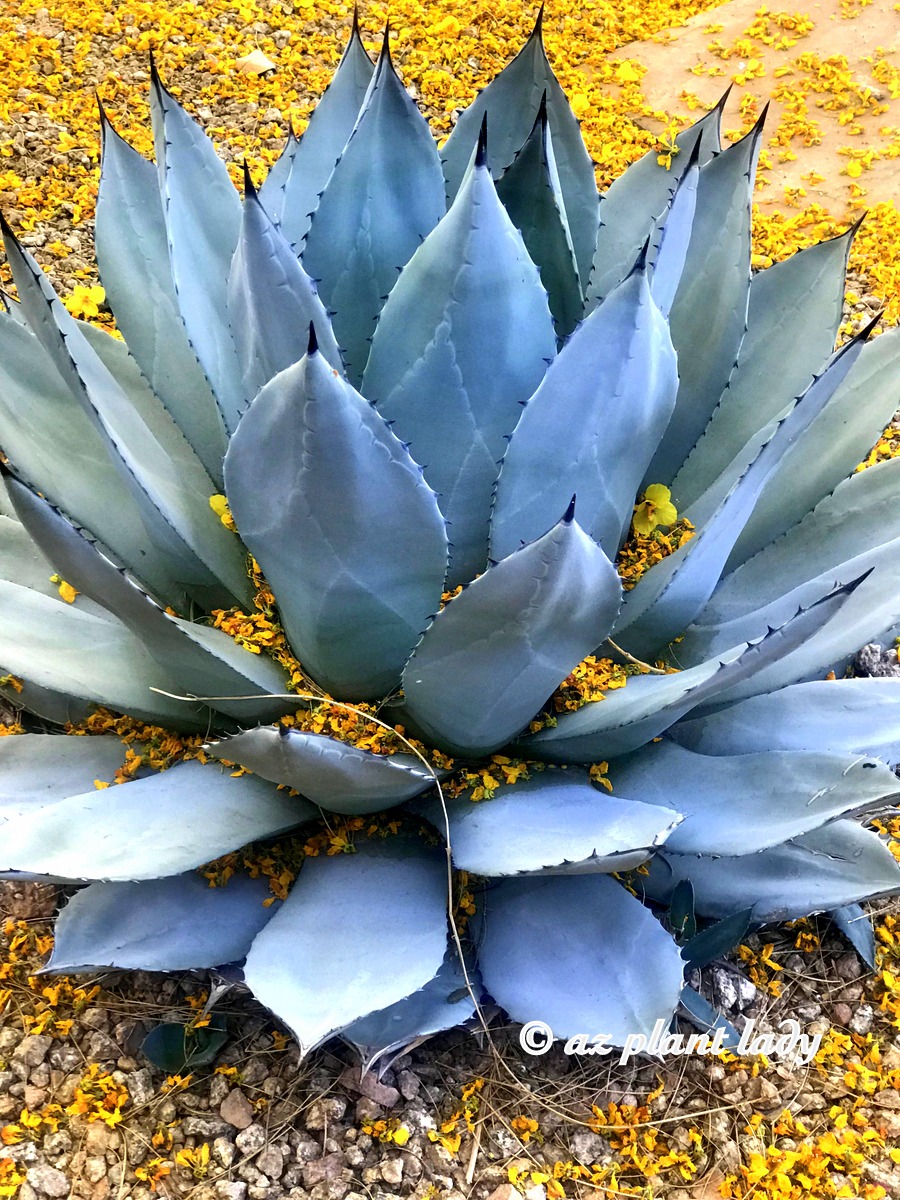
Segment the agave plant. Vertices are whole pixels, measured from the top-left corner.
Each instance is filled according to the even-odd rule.
[[[847,907],[900,888],[900,869],[880,835],[851,818],[889,803],[900,753],[900,681],[842,677],[861,643],[890,638],[900,619],[900,461],[854,471],[894,412],[900,393],[898,333],[865,331],[834,352],[852,230],[750,277],[750,203],[762,124],[723,150],[718,108],[679,135],[670,168],[649,153],[600,196],[578,126],[543,51],[539,23],[523,50],[462,114],[441,152],[383,48],[373,67],[355,29],[332,84],[257,192],[247,175],[242,199],[208,139],[153,73],[151,96],[157,164],[143,160],[102,117],[103,154],[95,233],[100,274],[123,340],[72,319],[32,257],[3,229],[19,298],[0,319],[0,440],[7,465],[0,554],[0,659],[8,695],[36,717],[29,732],[2,739],[2,869],[80,885],[60,916],[51,971],[109,967],[178,970],[240,963],[251,991],[292,1029],[304,1051],[339,1033],[371,1060],[424,1035],[468,1020],[487,997],[516,1021],[544,1020],[558,1036],[601,1031],[615,1044],[673,1016],[698,946],[680,947],[664,914],[690,881],[697,917],[726,922],[704,947],[766,922]],[[58,736],[100,706],[204,746],[163,772],[134,757],[124,785],[104,788],[124,760],[119,736]],[[274,596],[286,642],[277,656],[225,631],[251,619],[263,579]],[[555,714],[547,703],[563,680],[602,661],[627,684]],[[294,714],[352,713],[366,738]],[[464,937],[448,918],[461,890],[474,915]],[[300,850],[274,896],[268,886],[287,844]],[[462,783],[481,772],[493,781],[478,803]]]

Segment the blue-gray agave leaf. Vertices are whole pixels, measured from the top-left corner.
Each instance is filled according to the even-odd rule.
[[[285,903],[254,941],[245,964],[245,978],[255,995],[293,1030],[303,1054],[360,1018],[401,1001],[427,984],[440,969],[447,949],[447,874],[443,853],[397,836],[357,844],[355,854],[307,859]]]
[[[132,492],[151,540],[171,558],[172,571],[189,590],[196,586],[228,606],[242,598],[248,602],[251,595],[240,544],[210,509],[209,498],[216,489],[198,458],[162,408],[144,415],[131,394],[108,369],[84,333],[59,300],[50,283],[31,255],[24,251],[8,227],[3,226],[4,240],[23,308],[30,327],[98,431],[116,467]]]
[[[728,570],[733,569],[799,521],[854,471],[857,464],[864,459],[896,411],[898,396],[897,373],[900,356],[900,329],[894,328],[873,339],[863,350],[853,368],[823,412],[800,443],[789,451],[772,477],[746,525],[729,559]]]
[[[701,169],[689,249],[670,314],[672,340],[678,354],[680,383],[675,412],[647,475],[647,482],[670,483],[705,429],[732,372],[746,330],[750,282],[750,231],[753,184],[765,113],[755,127],[742,140],[723,151]]]
[[[389,1056],[416,1045],[429,1036],[461,1024],[474,1015],[475,1008],[455,949],[451,945],[437,974],[421,988],[407,997],[386,1008],[368,1015],[344,1028],[341,1037],[356,1048],[361,1060],[361,1069],[364,1075],[378,1063],[380,1067]],[[468,967],[468,981],[477,996],[481,990],[480,978],[474,968]]]
[[[75,972],[111,968],[164,971],[210,968],[244,958],[255,936],[274,915],[274,908],[263,903],[270,895],[267,879],[237,875],[230,879],[227,887],[213,887],[196,871],[165,878],[125,882],[95,882],[78,891],[63,908],[54,928],[54,950],[45,972]]]
[[[720,579],[732,549],[778,467],[809,432],[848,375],[862,351],[868,329],[841,348],[793,406],[771,429],[771,435],[693,538],[643,576],[626,597],[616,628],[617,638],[621,637],[630,652],[644,659],[676,638],[702,611]],[[765,629],[737,637],[730,645],[764,633]],[[814,599],[826,594],[838,581],[831,580]],[[781,624],[790,614],[790,610],[781,616]]]
[[[236,426],[242,401],[240,372],[226,307],[226,284],[241,225],[241,203],[226,168],[202,129],[165,88],[153,66],[150,99],[159,183],[167,232],[172,279],[188,338],[216,397],[225,430],[230,434]]]
[[[245,167],[245,192],[241,232],[228,280],[227,306],[242,374],[245,399],[249,402],[274,375],[301,359],[306,351],[310,323],[314,324],[320,349],[331,366],[343,372],[343,366],[329,318],[313,284],[283,234],[267,214],[254,189],[249,173]]]
[[[29,708],[28,685],[56,694],[60,703],[51,719],[63,722],[82,719],[85,704],[108,706],[154,724],[169,724],[176,728],[206,728],[211,713],[197,704],[174,701],[151,689],[179,693],[176,681],[152,659],[142,643],[119,621],[110,614],[99,615],[8,582],[0,581],[0,667],[25,682],[24,698]],[[49,711],[38,706],[39,713]]]
[[[681,817],[671,807],[605,795],[594,787],[586,770],[549,768],[513,785],[499,785],[492,798],[475,803],[465,797],[447,802],[450,834],[449,843],[456,868],[485,876],[580,874],[627,870],[642,864],[671,834]],[[439,830],[445,826],[440,806],[431,801],[426,814]]]
[[[440,612],[424,635],[404,671],[405,713],[436,743],[455,753],[478,756],[498,749],[523,729],[560,682],[608,633],[620,603],[622,585],[610,561],[574,520],[574,501],[562,520],[545,535],[489,568]]]
[[[651,292],[664,317],[668,318],[683,274],[691,238],[696,210],[700,171],[699,164],[700,139],[698,139],[692,151],[683,174],[679,180],[670,203],[657,222],[651,237],[648,258],[651,275]]]
[[[795,596],[825,579],[858,576],[871,562],[873,553],[900,539],[900,506],[896,503],[900,482],[900,460],[891,459],[851,475],[799,523],[722,579],[695,623],[696,632],[701,635],[707,627],[736,626],[736,622],[752,621],[760,612],[765,620],[770,609],[784,601],[790,604]]]
[[[353,130],[375,69],[361,42],[355,12],[351,36],[334,76],[312,112],[307,127],[299,139],[290,134],[285,148],[260,189],[260,200],[291,246],[298,250],[309,228],[310,220],[337,161]]]
[[[184,603],[184,591],[173,578],[162,554],[150,543],[138,507],[126,482],[115,468],[100,433],[33,334],[10,315],[0,313],[0,444],[18,472],[52,502],[71,514],[78,524],[88,529],[137,574],[163,602],[179,607]]]
[[[733,1025],[717,1011],[703,995],[689,986],[685,986],[680,994],[679,1003],[682,1013],[690,1023],[703,1032],[713,1033],[721,1029],[726,1033],[721,1044],[724,1049],[734,1049],[738,1047],[741,1039],[740,1035]]]
[[[95,779],[110,781],[115,771],[123,765],[125,757],[125,745],[115,736],[70,737],[39,734],[23,734],[0,739],[0,822],[33,811],[91,787]]]
[[[18,584],[53,598],[60,599],[59,585],[53,582],[54,568],[37,547],[14,513],[12,516],[0,515],[0,579]],[[96,607],[91,600],[81,600],[79,607],[87,606],[91,610],[96,611]]]
[[[222,740],[205,747],[213,756],[245,767],[264,778],[296,790],[327,811],[355,815],[380,811],[408,800],[433,786],[435,777],[411,754],[388,755],[377,754],[324,735],[278,727],[259,727]]]
[[[302,256],[305,269],[316,282],[323,301],[333,313],[334,329],[351,382],[358,384],[368,357],[369,345],[382,305],[397,281],[397,275],[446,211],[439,157],[431,131],[392,67],[386,33],[379,61],[356,125],[329,179],[311,222]]]
[[[418,466],[372,406],[331,368],[312,342],[309,354],[268,383],[250,406],[230,444],[225,463],[226,488],[231,508],[244,539],[278,597],[280,617],[293,650],[318,682],[339,699],[383,697],[397,685],[403,667],[429,617],[439,605],[446,565],[447,545],[444,520]]]
[[[706,917],[721,918],[746,908],[752,908],[754,922],[766,923],[788,920],[883,895],[900,887],[900,867],[880,837],[851,820],[841,820],[762,852],[735,857],[716,857],[662,853],[649,863],[649,875],[636,877],[648,896],[665,902],[679,880],[688,879],[693,883],[697,913]]]
[[[862,812],[884,803],[900,791],[900,783],[888,766],[874,759],[833,753],[775,751],[731,756],[709,756],[696,753],[665,739],[616,762],[612,778],[615,793],[653,805],[668,804],[686,816],[668,838],[665,850],[677,853],[719,854],[739,856],[765,849],[808,832],[833,819]]]
[[[677,1005],[682,985],[683,964],[676,943],[647,909],[619,883],[602,874],[567,877],[505,880],[486,893],[484,938],[478,957],[485,987],[515,1022],[545,1021],[558,1038],[603,1031],[612,1045],[622,1045],[630,1033],[649,1035],[657,1019],[668,1023]],[[561,985],[577,979],[577,987]]]
[[[704,164],[721,151],[720,130],[722,101],[692,126],[678,134],[675,139],[678,150],[670,170],[659,164],[659,151],[652,149],[615,179],[601,199],[599,228],[588,292],[588,304],[591,309],[628,274],[639,252],[661,216],[668,210],[676,187],[689,168],[696,149],[700,166]]]
[[[851,944],[868,967],[874,971],[877,959],[875,937],[871,918],[859,904],[849,904],[832,911],[830,915],[835,926]]]
[[[4,825],[0,867],[79,880],[147,880],[181,874],[254,841],[280,834],[318,815],[318,809],[302,798],[292,798],[268,782],[249,775],[234,778],[230,773],[189,760],[157,774],[109,788],[82,792]]]
[[[583,310],[583,290],[579,276],[549,129],[545,95],[532,132],[512,163],[497,182],[497,192],[513,223],[520,231],[530,258],[538,266],[542,283],[548,293],[549,306],[555,322],[558,338],[568,337],[581,318]]]
[[[785,593],[762,607],[722,623],[702,624],[699,620],[687,630],[676,649],[680,665],[691,665],[739,641],[757,638],[770,626],[779,624],[799,606],[806,606],[838,585],[872,571],[871,580],[865,585],[865,595],[842,616],[840,629],[822,631],[829,639],[828,648],[816,638],[816,645],[809,647],[805,659],[808,664],[794,679],[823,677],[830,669],[843,674],[846,664],[843,660],[854,655],[860,645],[876,642],[892,645],[897,635],[892,631],[900,613],[893,601],[891,588],[899,583],[897,562],[900,549],[900,538],[867,550]],[[829,641],[834,633],[840,634],[836,642]]]
[[[545,288],[521,238],[498,198],[487,167],[482,142],[476,162],[446,216],[418,250],[399,279],[381,314],[362,388],[425,469],[425,477],[438,494],[450,528],[451,556],[449,586],[467,582],[486,567],[491,495],[507,439],[519,419],[520,405],[535,391],[557,349]],[[540,532],[558,517],[574,488],[569,487],[566,498]]]
[[[610,558],[615,556],[631,519],[635,494],[651,457],[671,415],[678,383],[676,358],[666,322],[653,299],[644,266],[636,268],[573,333],[527,403],[509,442],[497,484],[491,523],[491,556],[500,559],[545,532],[573,492],[577,493],[579,522]]]
[[[172,280],[166,228],[155,168],[116,133],[101,109],[102,161],[95,221],[95,244],[100,276],[118,328],[155,394],[159,397],[196,452],[212,479],[221,485],[222,458],[227,445],[225,429],[213,394],[188,340]]]
[[[211,706],[245,721],[273,719],[284,711],[285,701],[262,697],[284,692],[289,681],[284,670],[268,657],[252,654],[219,629],[190,622],[165,612],[103,554],[57,510],[12,477],[8,481],[9,494],[26,529],[63,578],[77,590],[107,608],[131,630],[168,675],[179,684],[179,690],[193,696],[212,697]],[[218,700],[214,697],[252,697],[257,694],[260,699]]]
[[[900,679],[861,679],[819,680],[791,685],[770,694],[760,694],[701,717],[692,717],[673,726],[668,734],[685,747],[706,755],[733,754],[774,750],[832,751],[836,753],[870,755],[894,764],[900,761]]]
[[[717,701],[730,703],[764,692],[773,691],[794,683],[822,679],[831,671],[842,676],[860,647],[876,641],[900,623],[900,564],[895,550],[886,547],[877,565],[869,570],[852,590],[839,614],[809,634],[806,640],[770,663],[753,678],[739,681],[725,689]]]
[[[558,763],[577,762],[588,763],[632,752],[660,734],[689,712],[703,703],[716,703],[722,694],[761,673],[765,668],[805,641],[841,611],[859,585],[859,580],[798,613],[778,629],[770,630],[758,643],[741,644],[712,659],[681,672],[665,675],[644,675],[629,680],[627,688],[611,692],[602,701],[590,702],[577,711],[562,714],[554,727],[546,728],[518,743],[528,755]]]
[[[507,168],[527,139],[542,98],[546,94],[547,115],[560,182],[560,186],[580,279],[584,283],[589,277],[598,228],[598,196],[592,163],[583,142],[578,122],[547,59],[542,40],[541,10],[530,38],[516,57],[475,99],[461,114],[441,152],[448,193],[451,201],[461,186],[486,114],[490,131],[492,168],[497,177]]]
[[[711,486],[748,441],[770,421],[777,418],[806,387],[832,351],[841,320],[847,260],[856,226],[841,236],[801,250],[788,259],[756,273],[751,281],[747,332],[740,349],[737,364],[706,429],[671,485],[678,510],[687,508]]]

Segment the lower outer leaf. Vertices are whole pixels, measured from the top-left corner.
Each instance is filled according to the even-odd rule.
[[[273,917],[275,909],[262,903],[270,896],[267,879],[235,874],[224,887],[212,887],[200,873],[192,872],[167,878],[134,882],[94,882],[72,896],[56,922],[53,954],[46,969],[53,972],[118,968],[157,971],[171,971],[213,967],[244,958],[256,934]]]
[[[114,787],[75,795],[6,825],[0,851],[0,867],[48,874],[73,880],[145,880],[180,874],[259,839],[282,833],[318,815],[316,809],[302,798],[290,798],[268,783],[248,775],[235,778],[216,767],[188,761],[154,775]]]
[[[486,989],[516,1022],[544,1021],[557,1037],[567,1038],[577,1033],[604,1033],[613,1045],[623,1045],[630,1033],[650,1034],[657,1019],[669,1021],[677,1004],[682,985],[682,961],[676,944],[651,913],[620,884],[605,875],[506,880],[487,893],[484,938],[478,959]]]
[[[760,694],[700,717],[690,717],[672,726],[668,735],[687,748],[709,755],[724,755],[775,750],[808,750],[871,755],[893,764],[900,761],[900,679],[872,679],[819,680],[791,685],[769,694]]]
[[[125,759],[125,745],[116,736],[69,737],[29,733],[0,738],[0,821],[32,811],[89,789],[98,778],[108,783]]]
[[[696,855],[660,854],[649,863],[648,874],[635,878],[648,897],[664,901],[680,879],[691,878],[698,915],[720,918],[751,907],[753,922],[764,923],[787,920],[900,891],[900,867],[880,837],[851,820],[838,820],[817,831],[752,856],[714,858]]]
[[[436,975],[421,989],[395,1004],[355,1021],[342,1031],[342,1037],[356,1048],[362,1059],[363,1074],[371,1069],[379,1061],[379,1072],[388,1055],[420,1043],[429,1036],[463,1023],[474,1015],[475,1007],[455,949],[451,947]],[[470,965],[467,970],[468,982],[477,997],[481,990],[480,979]]]
[[[256,996],[292,1029],[304,1053],[365,1015],[400,1001],[427,984],[439,970],[447,949],[446,866],[444,855],[420,842],[396,836],[357,844],[355,853],[307,860],[285,904],[255,940],[247,957],[244,977]]]

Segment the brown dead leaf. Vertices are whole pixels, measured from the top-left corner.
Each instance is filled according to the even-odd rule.
[[[255,49],[249,54],[237,60],[235,65],[240,73],[257,75],[261,75],[277,69],[277,64],[270,59],[259,49]]]

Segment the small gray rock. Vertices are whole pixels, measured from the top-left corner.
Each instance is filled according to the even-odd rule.
[[[347,1101],[341,1097],[331,1097],[314,1101],[307,1111],[305,1121],[306,1129],[316,1131],[322,1130],[328,1125],[332,1125],[342,1120],[347,1108]]]
[[[582,1130],[573,1135],[570,1141],[572,1155],[579,1164],[588,1167],[594,1164],[600,1164],[610,1158],[613,1153],[609,1142],[592,1131]]]
[[[876,642],[865,646],[857,653],[852,662],[852,669],[855,676],[882,678],[900,677],[900,662],[896,648],[883,649]]]
[[[30,1068],[36,1068],[42,1064],[53,1043],[53,1039],[46,1035],[29,1035],[22,1040],[16,1049],[12,1057],[13,1062],[17,1061]]]
[[[67,1074],[73,1071],[82,1064],[83,1058],[75,1047],[67,1043],[53,1045],[49,1055],[49,1059],[51,1066]]]
[[[55,1133],[49,1134],[44,1139],[43,1147],[45,1154],[51,1157],[62,1155],[71,1151],[73,1147],[73,1140],[67,1130],[60,1130]]]
[[[297,1134],[292,1140],[292,1144],[294,1148],[295,1159],[300,1165],[308,1163],[316,1159],[320,1156],[321,1150],[319,1146],[314,1140],[303,1134]]]
[[[836,958],[834,964],[835,972],[843,982],[851,983],[860,977],[863,972],[863,967],[856,953],[848,952]]]
[[[310,1189],[323,1182],[340,1179],[344,1165],[344,1156],[340,1153],[333,1153],[306,1164],[303,1170],[303,1180],[305,1188]]]
[[[261,1150],[267,1141],[267,1134],[265,1129],[261,1124],[253,1123],[244,1128],[235,1138],[236,1147],[242,1155],[254,1154]]]
[[[245,1200],[247,1189],[247,1184],[242,1182],[221,1180],[214,1184],[217,1197],[221,1200]]]
[[[232,1164],[235,1158],[236,1150],[234,1143],[225,1137],[218,1137],[212,1142],[211,1153],[214,1160],[218,1165],[224,1169],[228,1169]]]
[[[23,1092],[23,1098],[26,1107],[32,1110],[38,1109],[44,1105],[47,1099],[47,1091],[43,1088],[26,1083]]]
[[[259,1155],[256,1160],[256,1167],[273,1182],[277,1181],[281,1175],[284,1163],[282,1150],[277,1145],[268,1145]]]
[[[853,1034],[864,1035],[870,1032],[874,1019],[874,1010],[871,1004],[861,1004],[857,1008],[849,1022],[848,1027]]]
[[[83,1148],[88,1155],[98,1156],[103,1155],[112,1148],[114,1131],[100,1122],[96,1121],[88,1124],[84,1134]]]
[[[712,970],[712,998],[714,1006],[724,1013],[741,1013],[750,1007],[756,998],[757,991],[752,982],[738,973],[723,967],[714,966]]]
[[[401,1093],[406,1100],[412,1100],[417,1097],[421,1087],[421,1083],[418,1077],[410,1070],[404,1070],[399,1073],[398,1080],[398,1086]]]
[[[231,1088],[227,1078],[220,1074],[212,1077],[209,1087],[209,1102],[211,1108],[218,1108],[222,1103],[228,1094]]]
[[[150,1101],[156,1093],[152,1080],[151,1072],[147,1067],[130,1073],[128,1080],[128,1091],[133,1105],[141,1105]]]
[[[334,1179],[324,1181],[314,1186],[310,1192],[311,1200],[343,1200],[349,1190],[349,1184],[341,1179]]]
[[[401,1158],[391,1158],[383,1161],[380,1165],[381,1178],[387,1183],[396,1186],[402,1182],[403,1174],[403,1164]]]
[[[86,1159],[84,1166],[84,1172],[85,1178],[92,1184],[96,1184],[107,1175],[107,1165],[105,1157],[92,1157]]]
[[[66,1176],[60,1171],[47,1165],[38,1165],[28,1169],[26,1177],[27,1181],[36,1192],[50,1197],[57,1198],[67,1197],[70,1192],[70,1184]],[[41,1056],[41,1060],[47,1051],[45,1047]],[[40,1035],[36,1035],[29,1040],[33,1041]],[[48,1037],[41,1040],[52,1041]]]
[[[218,1137],[231,1135],[232,1129],[231,1124],[216,1117],[209,1117],[191,1116],[183,1119],[181,1123],[181,1130],[185,1136],[197,1137],[208,1141]]]

